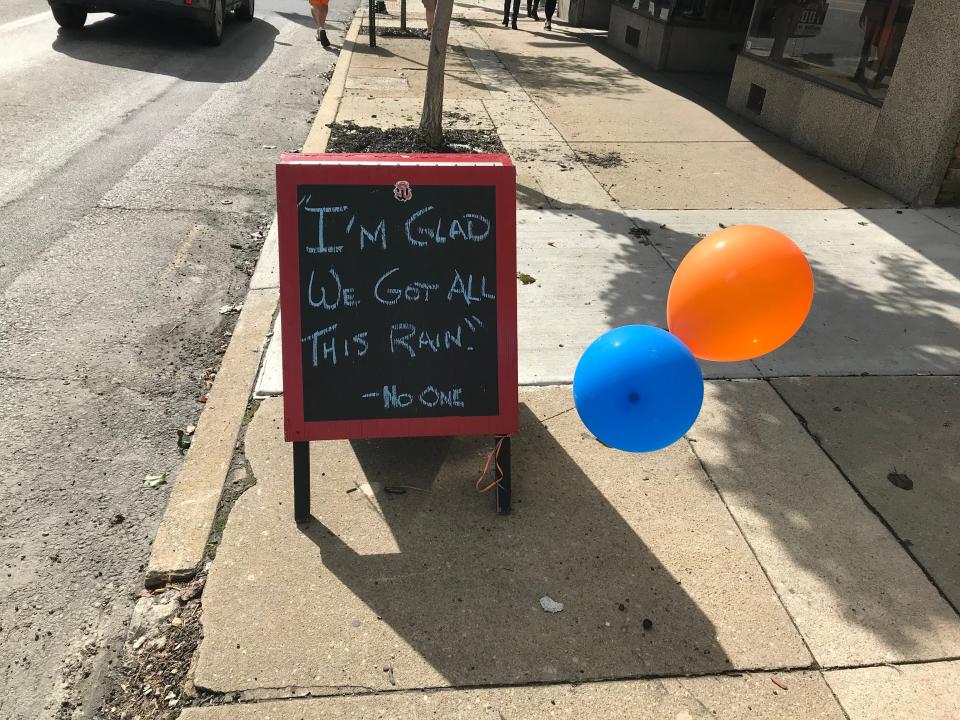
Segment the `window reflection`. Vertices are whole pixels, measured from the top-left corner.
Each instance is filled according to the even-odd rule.
[[[746,52],[790,67],[876,101],[882,101],[894,71],[914,4],[914,0],[757,0],[746,45]]]
[[[647,6],[651,16],[674,23],[711,26],[731,27],[746,31],[752,6],[751,0],[634,0],[634,7],[638,9],[642,6]]]

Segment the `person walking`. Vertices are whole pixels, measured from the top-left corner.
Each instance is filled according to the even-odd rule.
[[[435,18],[435,14],[437,6],[437,0],[421,0],[425,11],[426,27],[427,25],[426,36],[429,40],[432,34],[432,31]]]
[[[329,0],[309,0],[311,13],[317,25],[316,39],[326,48],[330,48],[331,44],[325,32],[325,23],[328,12],[328,6]]]
[[[509,26],[518,30],[517,23],[520,5],[520,0],[512,0],[512,23],[510,14],[511,8],[511,0],[504,0],[504,15],[502,24],[505,28]]]
[[[545,0],[545,20],[544,29],[548,30],[552,30],[552,18],[555,13],[557,4],[557,0]],[[537,13],[538,7],[539,9],[540,0],[533,0],[533,7],[531,17],[535,20],[539,20]]]
[[[539,18],[537,14],[537,6],[540,0],[527,0],[527,17],[539,22]]]

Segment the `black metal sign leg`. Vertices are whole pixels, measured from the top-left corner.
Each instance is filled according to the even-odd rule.
[[[308,523],[311,517],[310,502],[310,469],[309,442],[293,442],[294,514],[296,523]]]
[[[376,47],[376,0],[369,0],[368,7],[368,20],[369,42],[369,46],[372,48]]]
[[[511,507],[511,448],[510,443],[512,439],[508,436],[497,436],[495,440],[495,470],[497,483],[495,487],[496,509],[499,514],[509,514]]]

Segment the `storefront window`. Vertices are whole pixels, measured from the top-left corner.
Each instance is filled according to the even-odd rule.
[[[750,16],[750,3],[743,0],[633,0],[634,9],[647,8],[650,16],[676,24],[684,24],[735,28],[745,32]]]
[[[875,101],[882,101],[894,71],[914,4],[914,0],[757,0],[745,47],[747,53],[784,65]]]

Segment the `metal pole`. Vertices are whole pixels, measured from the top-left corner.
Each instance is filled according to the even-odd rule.
[[[297,523],[307,523],[311,519],[310,502],[310,469],[309,442],[293,442],[294,507],[294,516]]]
[[[406,0],[400,0],[400,27],[402,32],[406,32],[407,29],[406,24]]]

